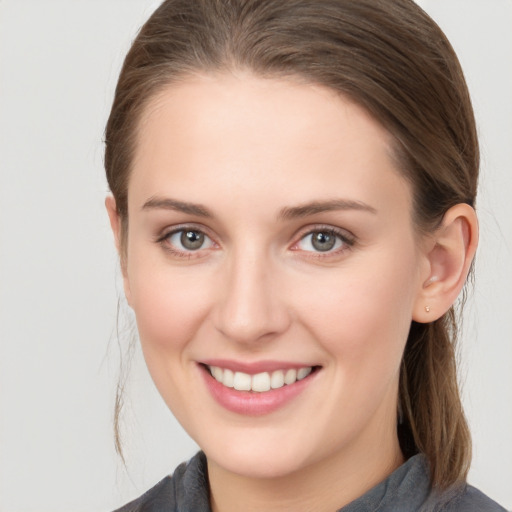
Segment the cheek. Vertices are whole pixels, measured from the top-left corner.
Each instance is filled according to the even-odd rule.
[[[187,428],[187,412],[192,404],[196,403],[191,394],[186,395],[182,392],[184,383],[189,381],[195,370],[195,365],[190,363],[190,351],[197,333],[209,311],[210,295],[200,279],[192,279],[175,271],[171,272],[166,266],[150,269],[139,266],[131,275],[132,306],[135,312],[140,341],[147,367],[154,382],[162,397],[177,418]]]
[[[205,285],[204,276],[178,271],[162,265],[153,265],[135,261],[130,274],[130,287],[132,299],[132,306],[135,312],[140,337],[144,352],[173,352],[184,348],[191,339],[207,314],[210,301],[209,289]]]
[[[410,327],[415,294],[415,261],[413,257],[405,258],[398,262],[383,255],[371,263],[365,262],[329,274],[325,279],[317,279],[315,285],[296,290],[293,295],[300,298],[300,307],[304,323],[329,353],[348,367],[370,367],[374,370],[388,364],[398,368]]]

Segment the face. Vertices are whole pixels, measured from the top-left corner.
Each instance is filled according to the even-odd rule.
[[[125,291],[136,316],[146,362],[159,392],[183,426],[205,452],[212,464],[246,476],[280,476],[335,460],[355,458],[385,450],[395,441],[396,407],[399,367],[422,277],[423,257],[411,219],[411,191],[392,161],[390,136],[359,107],[322,87],[244,75],[199,76],[169,87],[150,103],[142,120],[128,193],[129,225],[126,252]]]

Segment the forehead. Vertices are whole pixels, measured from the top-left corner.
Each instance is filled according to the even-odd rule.
[[[165,88],[149,102],[140,121],[130,186],[148,195],[164,193],[156,188],[168,186],[174,190],[186,189],[192,181],[198,188],[184,192],[189,196],[201,195],[220,187],[226,195],[244,193],[255,198],[262,194],[285,190],[289,201],[299,202],[309,200],[311,195],[332,196],[335,190],[344,195],[363,195],[377,203],[383,198],[376,194],[379,186],[393,194],[409,195],[408,187],[397,170],[392,150],[392,139],[388,132],[361,107],[325,87],[290,80],[260,78],[247,73],[235,74],[194,76]]]

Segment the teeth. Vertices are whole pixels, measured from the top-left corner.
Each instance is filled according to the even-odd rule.
[[[211,367],[210,369],[213,377],[219,382],[222,382],[223,380],[223,374],[224,374],[223,370],[219,367]]]
[[[297,380],[301,380],[308,376],[311,373],[312,369],[313,368],[309,367],[307,368],[300,368],[297,372]]]
[[[251,389],[251,375],[240,372],[236,372],[234,375],[234,387],[236,390],[243,391],[250,391]]]
[[[296,381],[297,373],[295,369],[290,369],[288,370],[287,370],[284,376],[284,383],[288,385],[293,383]]]
[[[222,379],[219,381],[222,383],[227,387],[234,387],[234,373],[230,370],[229,369],[223,370],[219,368],[223,374]]]
[[[264,392],[270,390],[271,386],[271,378],[268,372],[264,372],[252,376],[252,383],[251,390],[257,392]]]
[[[302,367],[298,369],[278,370],[271,372],[263,372],[258,374],[252,375],[242,372],[234,372],[230,370],[214,366],[208,366],[210,371],[215,380],[227,387],[234,388],[240,391],[267,392],[271,389],[277,389],[303,379],[309,375],[312,371],[312,367]]]
[[[279,371],[274,371],[271,376],[270,383],[271,388],[273,389],[277,389],[283,386],[284,386],[284,372],[281,370],[277,370]]]

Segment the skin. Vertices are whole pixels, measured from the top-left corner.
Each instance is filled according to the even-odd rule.
[[[332,511],[350,502],[390,474],[403,460],[395,431],[399,367],[411,320],[429,321],[443,314],[458,294],[476,246],[476,220],[465,204],[452,211],[436,236],[420,238],[412,222],[410,185],[397,172],[390,135],[360,107],[324,88],[288,80],[266,79],[242,73],[194,77],[169,87],[151,101],[142,119],[128,193],[129,227],[123,269],[126,296],[136,315],[144,356],[156,386],[170,409],[207,455],[213,511],[256,510]],[[256,417],[234,413],[221,407],[209,394],[197,363],[213,357],[248,362],[270,360],[321,366],[301,394],[274,412]],[[206,242],[199,250],[185,250],[178,235],[166,235],[184,226],[207,234]],[[332,251],[319,252],[312,246],[309,232],[337,230],[341,237]],[[346,201],[345,207],[298,214],[296,206]],[[168,199],[200,206],[209,213],[169,209]],[[114,199],[108,198],[107,207],[116,238],[121,239]]]

